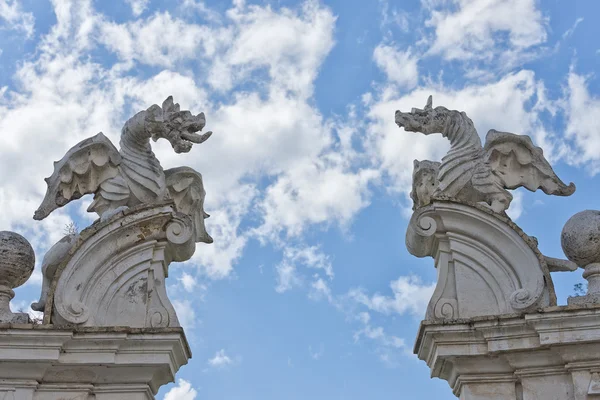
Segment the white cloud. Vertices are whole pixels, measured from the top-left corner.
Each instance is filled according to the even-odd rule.
[[[275,88],[293,92],[305,99],[312,94],[312,85],[320,65],[333,46],[333,27],[336,19],[330,11],[321,7],[318,1],[308,0],[303,3],[301,14],[284,7],[277,12],[270,8],[251,5],[246,6],[243,1],[227,12],[227,15],[236,25],[235,40],[225,54],[217,57],[209,76],[209,81],[214,88],[227,91],[233,85],[246,80],[252,71],[266,67]]]
[[[581,18],[577,18],[572,27],[565,31],[562,36],[563,40],[573,35],[573,34],[580,23],[584,21],[584,18],[580,17]]]
[[[32,38],[34,31],[35,18],[31,12],[26,12],[22,9],[20,0],[0,0],[0,32],[3,28],[8,29],[21,31],[25,34],[27,38]]]
[[[404,315],[408,314],[420,317],[424,316],[426,308],[435,288],[435,283],[427,284],[423,284],[420,278],[411,274],[410,276],[402,276],[389,283],[392,290],[392,296],[387,296],[377,293],[371,296],[367,295],[363,289],[352,289],[348,292],[347,296],[354,301],[365,306],[370,310],[387,315],[395,313],[399,315]]]
[[[1,176],[0,204],[6,212],[0,218],[0,225],[23,233],[43,249],[59,239],[65,225],[74,217],[81,218],[81,205],[58,211],[41,223],[32,223],[31,216],[45,190],[42,178],[50,174],[52,167],[46,159],[59,159],[75,143],[102,130],[116,144],[122,123],[135,112],[160,102],[171,93],[183,108],[207,113],[208,129],[216,128],[213,137],[200,148],[186,155],[175,155],[166,143],[157,142],[153,148],[165,168],[187,164],[202,172],[207,191],[205,208],[212,216],[207,222],[208,231],[217,239],[213,245],[200,244],[193,260],[208,277],[217,279],[229,276],[254,230],[240,229],[242,221],[248,218],[264,227],[261,231],[265,237],[278,234],[273,227],[280,218],[290,222],[282,227],[298,233],[309,223],[327,222],[330,215],[345,223],[367,203],[364,183],[371,178],[348,169],[346,160],[333,161],[339,138],[330,134],[329,126],[312,103],[314,80],[321,64],[332,47],[335,18],[329,9],[314,1],[307,1],[298,9],[249,6],[237,1],[227,13],[224,24],[216,26],[188,22],[165,12],[157,12],[146,18],[116,24],[96,10],[90,0],[66,1],[53,3],[57,22],[40,42],[36,55],[19,66],[14,78],[17,90],[0,90],[0,127],[5,134],[0,154],[0,168],[15,170],[14,174]],[[253,71],[266,70],[268,74],[252,80],[257,86],[231,92],[221,92],[219,102],[212,101],[211,77],[190,70],[181,64],[199,60],[203,70],[224,72],[230,88],[246,81]],[[311,173],[300,188],[302,201],[291,201],[293,208],[285,207],[285,199],[271,195],[257,210],[253,205],[264,200],[253,182],[266,177],[285,194],[292,193],[297,185],[288,181],[301,175],[305,170]],[[306,195],[314,192],[313,181],[324,187],[335,185],[341,186],[348,201],[337,204],[332,195],[320,201]],[[99,64],[88,52],[99,45],[119,56],[113,65]],[[127,75],[134,62],[164,68],[147,77]],[[47,157],[24,161],[23,152],[44,153]],[[275,28],[281,40],[269,40]],[[311,206],[316,212],[301,212],[301,208]],[[186,2],[187,7],[203,4]]]
[[[309,298],[316,300],[326,299],[329,303],[333,303],[334,299],[330,288],[328,284],[324,279],[319,277],[311,283],[311,287],[309,293]]]
[[[565,111],[567,119],[565,136],[572,142],[574,148],[566,155],[569,162],[576,165],[585,165],[589,167],[589,173],[594,174],[600,172],[600,126],[598,123],[598,115],[600,115],[600,97],[596,97],[591,94],[588,88],[586,77],[579,75],[572,70],[568,76],[568,81],[567,98],[565,106]]]
[[[410,350],[406,344],[405,340],[394,335],[388,334],[382,326],[373,326],[371,322],[371,318],[369,314],[365,312],[361,312],[355,316],[355,320],[361,322],[362,328],[355,332],[353,336],[355,343],[359,343],[363,339],[367,339],[375,344],[376,353],[381,361],[390,366],[397,366],[399,357],[400,356],[412,355]]]
[[[208,364],[213,367],[216,368],[224,368],[231,365],[235,364],[234,360],[229,357],[226,353],[224,349],[220,349],[222,350],[217,351],[214,357],[208,360]]]
[[[193,332],[196,325],[197,324],[195,312],[195,308],[190,300],[172,299],[172,304],[175,309],[180,325],[184,328],[189,335]]]
[[[284,249],[283,260],[276,266],[277,280],[276,291],[282,293],[295,287],[302,285],[304,278],[298,273],[298,267],[301,266],[321,272],[330,280],[334,278],[333,266],[329,257],[325,254],[316,246],[295,247],[289,245]],[[324,296],[331,300],[331,293],[327,284],[317,273],[314,278],[309,296],[318,299]]]
[[[167,12],[154,14],[146,19],[141,19],[120,24],[106,20],[103,20],[99,27],[100,32],[98,40],[110,50],[115,52],[127,65],[133,61],[137,61],[147,65],[166,67],[171,67],[183,60],[196,58],[205,59],[213,56],[217,50],[221,49],[233,40],[231,28],[213,28],[203,25],[193,24],[172,16]]]
[[[130,6],[132,10],[133,15],[136,17],[140,16],[148,6],[149,0],[126,0],[126,1]]]
[[[525,56],[525,50],[545,42],[547,37],[546,29],[547,20],[542,13],[536,6],[536,0],[487,0],[483,1],[461,0],[450,0],[448,1],[423,1],[424,5],[432,9],[430,19],[426,22],[427,26],[434,28],[435,36],[430,50],[430,54],[440,54],[447,60],[461,60],[478,59],[490,61],[500,58],[506,61],[506,57]]]
[[[199,15],[205,18],[209,21],[216,22],[222,22],[222,16],[217,12],[211,9],[206,5],[204,1],[188,0],[183,0],[181,3],[181,8],[186,11],[192,10]]]
[[[16,298],[10,301],[10,308],[13,313],[27,313],[32,320],[42,321],[43,317],[43,312],[39,312],[31,309],[30,304],[37,300],[28,301],[18,300]]]
[[[326,227],[336,223],[343,229],[349,225],[355,215],[370,204],[370,194],[369,185],[377,182],[381,173],[367,164],[364,154],[358,153],[352,146],[353,141],[363,142],[365,136],[360,131],[362,126],[355,116],[354,111],[350,108],[347,122],[342,123],[334,122],[319,128],[321,132],[316,132],[319,138],[316,142],[320,147],[320,153],[291,165],[266,189],[264,199],[259,205],[263,213],[263,224],[255,230],[260,239],[275,241],[283,234],[289,237],[300,236],[308,226],[320,224]]]
[[[184,271],[179,279],[179,280],[187,292],[193,292],[194,288],[196,287],[197,283],[196,279],[191,275],[190,275],[185,272]]]
[[[402,88],[407,89],[412,89],[417,85],[419,76],[418,69],[418,58],[412,54],[410,49],[403,51],[397,49],[391,46],[380,44],[375,48],[373,57],[377,65],[386,75],[389,81],[396,83]]]
[[[390,38],[393,36],[393,32],[392,28],[397,28],[404,33],[408,32],[410,27],[410,17],[409,13],[402,9],[399,9],[395,7],[390,7],[388,0],[379,0],[379,4],[381,12],[381,19],[380,26],[385,38]]]
[[[295,266],[285,261],[283,261],[276,266],[277,280],[277,284],[275,289],[278,293],[282,293],[291,289],[296,286],[298,286],[301,284],[301,280],[298,274]]]
[[[191,385],[188,381],[179,378],[177,385],[171,388],[165,395],[164,400],[196,400],[197,392]]]
[[[523,189],[520,190],[512,191],[513,199],[511,202],[509,208],[505,211],[511,219],[515,221],[521,216],[524,210],[523,207]]]

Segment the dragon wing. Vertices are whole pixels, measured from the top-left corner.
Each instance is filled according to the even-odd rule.
[[[529,136],[497,131],[492,129],[488,132],[484,149],[485,159],[490,165],[493,172],[502,182],[505,188],[514,189],[521,186],[531,191],[541,190],[545,193],[551,195],[568,196],[574,193],[576,186],[572,183],[566,186],[556,174],[544,156],[541,148],[534,145]]]
[[[171,198],[174,200],[177,211],[190,216],[193,222],[196,237],[195,242],[213,243],[213,239],[207,232],[205,227],[204,220],[210,216],[204,212],[203,206],[206,193],[204,189],[203,182],[201,174],[189,167],[179,167],[165,170],[166,182]]]
[[[121,162],[121,157],[118,151],[112,143],[102,132],[79,143],[69,150],[61,160],[54,163],[54,172],[50,177],[45,179],[48,187],[46,194],[39,208],[35,211],[34,219],[39,220],[46,218],[51,212],[84,195],[96,192],[101,183],[116,176],[119,172],[118,166]]]

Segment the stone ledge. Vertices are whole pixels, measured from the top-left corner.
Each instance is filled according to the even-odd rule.
[[[432,376],[447,380],[456,396],[462,399],[506,399],[583,400],[589,397],[572,397],[573,389],[580,393],[595,394],[587,391],[592,385],[592,376],[600,370],[600,305],[569,305],[549,307],[525,314],[510,314],[439,321],[422,321],[414,350],[415,354],[430,367]],[[523,391],[522,398],[516,395],[519,389]]]
[[[114,392],[121,393],[125,390],[138,393],[135,398],[151,399],[161,386],[174,380],[176,372],[191,359],[191,352],[182,328],[177,327],[167,328],[93,327],[59,326],[31,324],[0,324],[0,346],[3,356],[0,365],[0,382],[28,382],[28,390],[35,391],[39,390],[61,392],[58,388],[68,385],[77,385],[81,387],[92,388],[90,393],[94,394]]]

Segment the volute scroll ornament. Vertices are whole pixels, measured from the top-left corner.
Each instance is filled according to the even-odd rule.
[[[94,194],[94,199],[87,211],[97,213],[100,218],[91,226],[78,233],[72,233],[64,237],[47,252],[42,263],[43,283],[40,300],[32,305],[33,309],[45,312],[45,323],[68,324],[88,326],[123,326],[142,327],[179,326],[175,312],[166,295],[165,283],[169,264],[174,261],[185,261],[191,258],[199,242],[212,243],[213,239],[206,231],[204,220],[210,216],[204,210],[205,190],[201,174],[189,167],[181,167],[164,170],[152,150],[150,140],[167,139],[176,153],[189,152],[194,144],[204,143],[213,132],[199,133],[205,126],[205,114],[194,115],[189,111],[182,111],[170,95],[161,106],[154,105],[130,118],[122,127],[119,151],[103,133],[82,141],[69,150],[61,160],[54,163],[54,173],[45,180],[48,187],[45,197],[33,217],[38,220],[45,218],[54,210],[87,194]]]
[[[427,319],[451,319],[504,314],[521,313],[556,304],[556,297],[550,275],[550,271],[572,271],[577,268],[573,262],[544,256],[538,251],[536,239],[525,234],[505,213],[513,199],[508,189],[523,187],[531,191],[540,189],[547,194],[569,197],[575,190],[574,184],[564,184],[544,157],[541,148],[535,146],[528,136],[490,130],[483,146],[472,121],[465,113],[439,106],[433,109],[431,95],[424,109],[413,108],[411,112],[395,111],[395,123],[406,131],[428,134],[440,133],[450,141],[450,149],[440,162],[426,160],[414,162],[412,190],[410,195],[414,212],[407,229],[406,246],[410,253],[418,257],[433,256],[438,273],[438,281],[427,311]]]

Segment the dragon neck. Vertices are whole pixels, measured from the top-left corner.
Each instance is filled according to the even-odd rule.
[[[451,147],[450,152],[454,151],[467,150],[471,149],[475,150],[479,150],[482,148],[481,141],[472,121],[465,113],[457,111],[450,111],[450,114],[447,119],[442,134],[450,141]]]
[[[439,185],[438,186],[438,191],[450,197],[455,197],[465,186],[470,180],[476,168],[480,163],[482,148],[481,141],[472,121],[463,113],[456,111],[451,111],[447,119],[442,133],[444,137],[447,137],[451,144],[451,149],[442,159],[438,174]]]
[[[126,123],[122,130],[120,144],[120,153],[122,157],[121,170],[128,182],[131,192],[140,203],[149,203],[166,199],[166,185],[164,172],[158,160],[151,149],[150,140],[151,135],[146,131],[143,112],[137,114]]]

